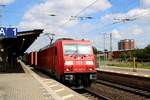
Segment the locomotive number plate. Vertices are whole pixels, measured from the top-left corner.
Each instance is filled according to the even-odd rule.
[[[81,61],[76,61],[77,66],[78,65],[82,65],[84,63]]]

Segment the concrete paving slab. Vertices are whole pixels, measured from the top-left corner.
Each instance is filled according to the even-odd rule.
[[[46,99],[50,100],[54,100],[53,99],[51,95],[48,96],[43,94],[45,93],[39,88],[37,88],[41,86],[37,80],[36,80],[30,75],[23,73],[16,74],[14,73],[12,74],[0,74],[0,100],[48,100]]]

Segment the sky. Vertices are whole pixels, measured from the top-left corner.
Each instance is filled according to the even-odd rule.
[[[30,46],[30,49],[42,48],[49,44],[49,39],[46,33],[51,33],[55,34],[55,39],[63,37],[69,37],[75,39],[87,39],[92,41],[94,46],[99,50],[104,50],[104,33],[105,35],[105,46],[109,51],[110,43],[110,39],[109,37],[112,33],[113,50],[117,50],[117,44],[119,40],[124,39],[134,39],[135,41],[136,48],[143,48],[149,44],[150,44],[150,0],[0,0],[0,7],[0,11],[2,16],[0,19],[1,25],[5,27],[17,27],[19,31],[26,31],[36,29],[44,29],[44,33],[39,36],[37,40],[33,44],[35,45]],[[124,21],[121,19],[132,19],[129,21]],[[91,18],[86,17],[92,17]]]

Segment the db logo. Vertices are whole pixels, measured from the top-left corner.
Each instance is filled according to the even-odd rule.
[[[82,61],[77,61],[76,64],[78,65],[82,65]]]

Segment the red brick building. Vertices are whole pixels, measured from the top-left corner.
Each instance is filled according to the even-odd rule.
[[[110,51],[105,52],[105,56],[107,60],[115,59],[119,59],[122,53],[124,53],[129,56],[131,56],[132,51],[135,51],[133,50],[117,50],[119,51],[115,51],[109,52]],[[104,52],[100,51],[99,51],[97,55],[97,56],[104,57]]]
[[[131,50],[135,49],[135,41],[132,39],[123,39],[125,40],[120,40],[118,44],[118,50]]]
[[[117,59],[120,58],[121,53],[124,53],[128,55],[129,56],[132,54],[130,53],[134,50],[123,50],[121,51],[113,51],[112,54],[113,52],[112,57],[113,59]]]

